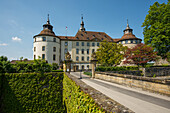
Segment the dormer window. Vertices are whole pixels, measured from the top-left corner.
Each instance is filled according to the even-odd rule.
[[[95,35],[92,36],[95,37]]]
[[[89,40],[89,37],[87,37],[87,40]]]
[[[80,35],[83,36],[83,34]]]
[[[65,37],[65,39],[68,39],[68,37]]]
[[[46,37],[42,37],[42,41],[46,41]]]
[[[103,40],[103,39],[104,38],[100,39]]]
[[[79,39],[77,36],[76,39]]]

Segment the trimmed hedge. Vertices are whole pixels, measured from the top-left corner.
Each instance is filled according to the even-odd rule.
[[[29,112],[57,112],[59,113],[64,112],[63,101],[63,91],[62,93],[63,85],[63,73],[46,73],[42,74],[36,73],[23,73],[25,74],[17,73],[10,73],[12,74],[7,73],[5,74],[0,74],[1,96],[3,97],[0,103],[1,103],[2,108],[0,112],[6,113],[10,113]]]
[[[108,67],[100,66],[96,68],[96,71],[102,71],[100,72],[111,71],[120,71],[133,70],[138,70],[138,67],[136,66],[129,66],[115,67]]]
[[[64,74],[63,87],[64,87],[63,94],[63,98],[64,96],[63,100],[67,108],[66,108],[68,113],[100,113],[104,112],[103,110],[99,108],[92,98],[87,94],[86,94],[82,91],[80,90],[79,86],[75,85],[77,84],[71,80],[68,76]]]
[[[90,72],[84,72],[84,74],[90,76],[91,78],[92,74],[91,72]]]

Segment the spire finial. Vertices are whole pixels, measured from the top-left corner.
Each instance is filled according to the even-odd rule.
[[[48,13],[47,24],[50,24],[49,15]]]
[[[127,25],[129,28],[128,18],[127,20]]]
[[[82,19],[80,26],[81,24],[80,31],[85,31],[83,19],[83,14],[81,14],[81,21]]]
[[[81,14],[81,19],[83,22],[83,14]]]

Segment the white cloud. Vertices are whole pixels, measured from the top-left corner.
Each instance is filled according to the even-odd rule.
[[[21,38],[16,37],[12,37],[12,40],[15,41],[21,42]]]
[[[1,44],[0,45],[1,46],[7,46],[9,44],[3,43]]]

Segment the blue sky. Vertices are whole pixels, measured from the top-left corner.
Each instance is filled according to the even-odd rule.
[[[96,31],[105,32],[113,38],[121,38],[123,34],[123,31],[126,27],[126,21],[128,18],[130,26],[133,30],[133,33],[139,38],[143,39],[143,29],[141,26],[148,12],[150,5],[152,5],[157,1],[160,3],[167,3],[168,0],[0,0],[0,56],[7,56],[11,60],[18,59],[22,57],[30,59],[33,59],[33,54],[32,50],[33,46],[33,36],[39,33],[42,29],[42,25],[46,23],[47,18],[47,14],[50,14],[50,21],[54,28],[55,34],[60,36],[62,35],[66,35],[66,26],[68,27],[67,31],[67,35],[74,36],[77,32],[80,26],[81,18],[82,13],[84,17],[85,27],[87,31]]]

